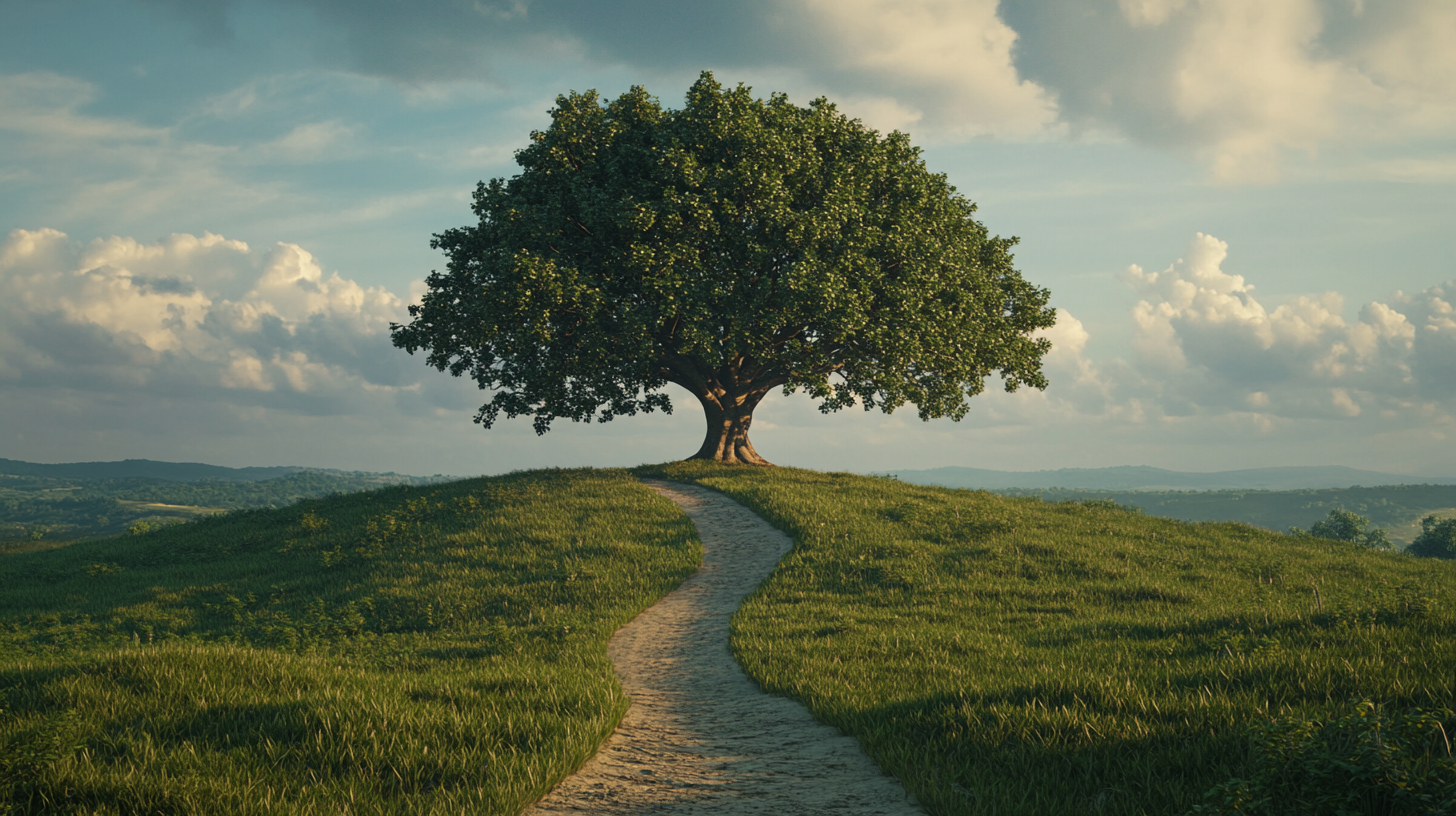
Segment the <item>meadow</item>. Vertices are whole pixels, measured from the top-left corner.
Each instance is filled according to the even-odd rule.
[[[766,690],[791,697],[851,735],[934,814],[1448,813],[1455,809],[1456,565],[1225,523],[1193,524],[1145,516],[1108,501],[1058,503],[814,471],[674,463],[635,472],[720,489],[792,535],[796,547],[734,617],[731,646],[741,665]],[[328,813],[515,814],[580,764],[616,725],[627,705],[604,653],[610,633],[694,571],[701,552],[689,521],[623,470],[543,471],[306,500],[287,508],[239,511],[134,535],[77,542],[25,542],[0,553],[0,798],[14,813]]]
[[[424,487],[399,487],[301,502],[283,509],[241,511],[138,534],[72,543],[38,542],[0,555],[0,812],[60,814],[514,814],[586,760],[628,706],[604,652],[610,634],[694,571],[702,554],[692,526],[673,506],[621,471],[543,471]]]
[[[1362,550],[1339,542],[1288,537],[1234,522],[1193,524],[1144,516],[1110,502],[1060,503],[786,468],[756,469],[681,462],[638,472],[721,490],[792,535],[796,548],[733,618],[732,649],[747,672],[767,690],[800,700],[820,718],[851,734],[935,814],[1449,813],[1456,808],[1456,768],[1448,739],[1456,734],[1456,564]]]

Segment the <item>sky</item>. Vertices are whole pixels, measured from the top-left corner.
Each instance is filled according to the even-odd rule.
[[[429,247],[432,234],[471,223],[470,196],[477,182],[515,174],[514,153],[547,124],[557,95],[594,89],[611,98],[639,84],[673,108],[701,71],[803,104],[822,95],[878,131],[902,130],[969,200],[993,234],[1019,237],[1016,266],[1058,309],[1044,390],[1004,394],[994,377],[963,421],[920,421],[914,411],[821,413],[805,394],[769,397],[755,413],[754,446],[776,464],[860,472],[954,466],[1015,470],[1140,465],[1199,471],[1290,465],[1344,465],[1410,475],[1456,476],[1456,6],[1448,0],[932,0],[439,0],[5,0],[0,3],[0,457],[45,462],[151,459],[469,475],[538,467],[632,465],[686,457],[702,442],[702,411],[685,391],[672,392],[676,411],[584,425],[560,421],[538,438],[526,417],[483,430],[470,421],[486,395],[390,345],[389,332],[444,258]]]

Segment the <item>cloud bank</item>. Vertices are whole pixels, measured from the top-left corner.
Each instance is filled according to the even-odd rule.
[[[388,323],[404,318],[401,298],[381,288],[365,288],[335,272],[327,275],[312,254],[294,244],[280,243],[261,253],[223,236],[174,234],[150,245],[119,236],[80,244],[57,230],[12,230],[0,248],[0,380],[9,388],[58,388],[82,392],[134,392],[311,414],[341,415],[378,410],[382,403],[418,412],[432,400],[407,358],[389,345]]]
[[[1387,430],[1428,428],[1441,440],[1456,414],[1456,280],[1412,294],[1397,291],[1389,302],[1367,302],[1352,321],[1346,318],[1344,298],[1337,292],[1297,296],[1270,309],[1255,296],[1255,285],[1223,268],[1229,257],[1229,244],[1199,232],[1175,262],[1155,273],[1133,264],[1121,276],[1140,298],[1129,314],[1133,328],[1130,360],[1090,358],[1088,333],[1077,319],[1066,313],[1047,335],[1055,345],[1046,362],[1053,385],[1046,394],[1023,397],[1050,413],[1131,424],[1235,418],[1257,430],[1285,429],[1294,420],[1337,420],[1355,423],[1348,433],[1372,434]]]
[[[1351,2],[1228,0],[1034,0],[1002,5],[1002,14],[1020,35],[1016,64],[1025,76],[1055,91],[1061,119],[1083,129],[1109,129],[1144,143],[1193,151],[1205,159],[1216,177],[1231,181],[1262,181],[1274,177],[1289,152],[1310,156],[1326,148],[1377,146],[1434,138],[1446,143],[1441,153],[1449,160],[1449,135],[1456,124],[1456,52],[1448,46],[1456,39],[1456,6],[1439,0],[1387,0],[1383,2]]]

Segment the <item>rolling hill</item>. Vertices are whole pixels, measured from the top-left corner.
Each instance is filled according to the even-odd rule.
[[[1144,466],[1120,466],[1104,468],[1069,468],[1023,472],[956,467],[878,472],[914,484],[988,490],[1054,488],[1117,491],[1144,490],[1286,490],[1332,488],[1356,486],[1437,484],[1456,485],[1456,478],[1407,476],[1338,466],[1299,466],[1249,469],[1205,473],[1176,471]]]

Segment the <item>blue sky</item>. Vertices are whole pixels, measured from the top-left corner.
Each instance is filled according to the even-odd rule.
[[[856,471],[962,465],[1016,470],[1142,464],[1197,471],[1292,464],[1342,464],[1412,474],[1456,476],[1456,3],[1439,0],[1020,0],[743,0],[713,3],[565,0],[407,3],[388,0],[8,0],[0,6],[0,457],[47,461],[137,458],[474,474],[550,465],[627,465],[683,457],[701,441],[701,411],[684,392],[674,412],[591,426],[560,423],[539,439],[524,420],[483,431],[469,421],[484,395],[389,346],[387,329],[443,260],[429,248],[430,234],[469,222],[468,196],[477,181],[514,173],[513,152],[546,123],[556,94],[592,88],[613,96],[638,83],[673,106],[701,70],[803,103],[823,94],[876,129],[903,129],[972,201],[993,233],[1020,236],[1017,265],[1060,309],[1045,392],[982,395],[964,421],[921,423],[912,412],[820,414],[803,395],[770,399],[756,413],[754,445],[776,463]]]

